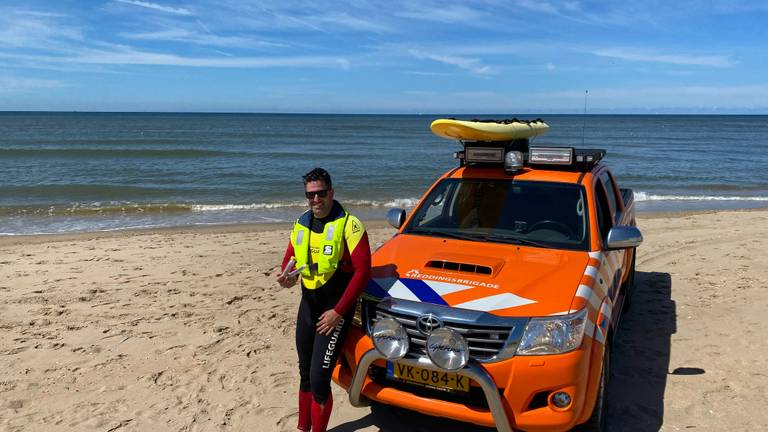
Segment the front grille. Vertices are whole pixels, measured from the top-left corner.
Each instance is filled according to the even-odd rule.
[[[470,358],[479,361],[491,360],[499,354],[505,346],[509,337],[515,326],[491,325],[453,321],[448,319],[442,319],[444,326],[457,332],[463,336],[468,343]],[[422,334],[416,327],[417,315],[390,310],[386,310],[376,307],[371,315],[370,329],[377,319],[392,318],[398,321],[406,330],[410,338],[410,346],[409,353],[418,356],[426,356],[426,335]]]

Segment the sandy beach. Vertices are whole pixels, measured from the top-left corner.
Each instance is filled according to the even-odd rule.
[[[0,431],[295,431],[298,376],[293,336],[299,290],[281,290],[273,279],[288,239],[288,225],[258,225],[0,238]],[[666,431],[763,430],[767,429],[768,339],[760,335],[768,322],[768,253],[768,210],[641,215],[639,223],[645,238],[637,260],[637,287],[632,310],[626,315],[614,350],[610,430]],[[336,406],[331,422],[331,431],[479,431],[484,429],[380,406],[351,408],[342,389],[334,386]],[[383,243],[395,231],[381,222],[368,223],[372,246]]]

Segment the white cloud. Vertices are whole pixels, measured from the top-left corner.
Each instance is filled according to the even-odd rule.
[[[0,93],[7,93],[30,90],[45,89],[55,88],[65,86],[64,82],[56,80],[50,80],[26,78],[21,78],[10,76],[0,76]]]
[[[212,33],[206,24],[201,21],[200,19],[196,19],[196,23],[207,33]]]
[[[537,15],[548,15],[582,24],[593,25],[620,25],[626,23],[626,19],[620,8],[623,7],[623,2],[617,2],[613,5],[602,5],[598,8],[589,8],[593,11],[587,12],[582,8],[581,3],[576,1],[557,1],[517,0],[513,3],[513,7],[525,9]]]
[[[493,69],[489,66],[482,63],[480,59],[440,54],[425,53],[412,49],[408,52],[414,57],[420,59],[426,59],[449,65],[455,66],[468,71],[474,74],[481,75],[488,75],[494,73]]]
[[[225,68],[266,68],[289,67],[316,67],[349,69],[350,61],[342,57],[313,56],[275,57],[238,57],[218,58],[188,57],[169,54],[149,52],[130,49],[112,51],[98,50],[87,50],[77,55],[65,56],[11,55],[0,53],[0,58],[12,58],[34,62],[40,69],[46,64],[60,64],[64,63],[110,65],[148,65],[190,67]]]
[[[709,2],[709,6],[717,12],[730,13],[763,12],[768,11],[768,4],[763,0],[713,0]]]
[[[487,100],[496,99],[503,99],[499,94],[495,92],[485,91],[462,91],[460,92],[454,92],[450,94],[458,98],[475,99]]]
[[[559,14],[559,9],[554,5],[549,2],[545,1],[519,0],[515,2],[517,6],[530,10],[534,12],[553,14]]]
[[[718,55],[701,55],[679,54],[668,54],[652,53],[624,48],[608,48],[591,51],[593,55],[631,61],[672,64],[677,65],[705,66],[720,67],[732,67],[734,63],[729,57]]]
[[[452,56],[471,57],[499,56],[507,59],[515,57],[523,57],[540,52],[551,51],[557,52],[569,48],[561,44],[543,42],[534,38],[530,39],[518,38],[515,43],[504,43],[491,39],[468,43],[455,43],[447,44],[443,42],[409,43],[383,43],[376,46],[377,51],[389,55],[400,55],[404,52],[415,51],[419,53],[444,53]]]
[[[403,92],[405,94],[411,96],[416,96],[423,97],[434,96],[436,93],[432,91],[414,90],[408,90]]]
[[[185,40],[194,35],[194,33],[183,29],[172,29],[170,30],[166,30],[150,32],[130,33],[120,33],[119,35],[127,39],[146,40]]]
[[[33,11],[27,10],[16,10],[16,14],[20,15],[24,15],[37,17],[56,18],[63,18],[67,16],[59,13],[45,12]]]
[[[664,86],[660,85],[638,88],[589,88],[589,105],[604,108],[648,108],[661,107],[684,108],[709,108],[713,107],[730,108],[765,108],[768,100],[768,85],[732,86]],[[532,99],[545,106],[576,106],[584,99],[584,90],[567,90],[569,91],[536,93],[528,94]]]
[[[183,29],[171,29],[161,31],[138,33],[122,33],[119,35],[127,39],[138,40],[163,41],[171,41],[189,43],[207,46],[254,48],[285,48],[289,45],[279,43],[256,40],[250,38],[237,36],[219,36],[211,33],[203,34]]]
[[[243,24],[253,28],[260,28],[260,27],[272,29],[295,28],[304,28],[324,33],[330,33],[302,16],[301,18],[292,14],[278,12],[262,6],[254,5],[255,10],[247,10],[243,11],[243,17],[231,17],[239,21]],[[267,19],[266,15],[272,16],[272,19]]]
[[[405,10],[395,12],[394,15],[400,17],[418,20],[445,23],[467,23],[474,20],[478,20],[485,16],[483,12],[461,5],[454,5],[436,4],[428,6],[408,2],[404,4]],[[425,9],[429,9],[429,13],[425,13]]]
[[[157,3],[147,2],[139,0],[115,0],[116,2],[138,6],[145,8],[159,11],[172,14],[179,15],[188,16],[193,14],[191,10],[184,8],[179,8],[167,6],[162,5]]]
[[[37,15],[27,12],[22,14],[0,14],[0,39],[3,48],[39,48],[48,49],[59,46],[68,41],[81,41],[85,39],[81,28],[61,24],[56,21],[59,16]]]
[[[370,4],[355,2],[348,4],[313,2],[272,2],[268,1],[250,2],[220,0],[221,6],[209,18],[222,20],[226,26],[236,26],[250,30],[261,29],[270,32],[285,30],[308,30],[328,34],[342,34],[349,31],[379,34],[393,33],[399,30],[392,22],[390,14],[379,4]]]
[[[403,73],[411,75],[422,76],[449,76],[453,75],[453,74],[441,72],[421,71],[403,71]]]
[[[321,24],[325,23],[343,27],[353,30],[366,32],[379,33],[385,33],[393,31],[390,27],[367,20],[352,16],[346,13],[333,13],[312,17],[313,21]]]
[[[552,17],[589,26],[608,27],[621,27],[646,28],[660,20],[669,20],[671,16],[669,2],[660,0],[628,1],[605,1],[593,4],[577,1],[545,0],[541,1],[533,0],[513,0],[506,12],[518,14],[521,10],[530,12],[536,15],[535,20],[539,21]],[[687,15],[693,10],[701,10],[700,4],[687,9],[679,4],[684,0],[679,0],[675,4],[677,10],[685,10]]]

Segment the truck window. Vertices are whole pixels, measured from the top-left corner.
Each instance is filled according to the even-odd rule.
[[[606,171],[600,177],[603,181],[605,185],[608,200],[615,215],[618,215],[619,209],[616,196],[616,189],[612,178],[610,174]]]
[[[450,208],[450,204],[446,206],[447,197],[454,195],[453,190],[457,185],[450,185],[446,188],[442,188],[440,192],[435,195],[434,199],[429,202],[425,207],[425,209],[421,223],[425,225],[430,225],[439,224],[441,220],[449,217],[447,209]]]
[[[608,232],[612,226],[611,210],[609,206],[606,192],[602,182],[598,180],[595,182],[596,188],[595,187],[596,197],[596,205],[597,209],[598,225],[603,243],[606,241]]]
[[[580,185],[548,182],[520,181],[501,179],[445,179],[435,187],[416,210],[404,233],[408,233],[470,240],[532,245],[541,247],[586,250],[589,239],[584,190]]]

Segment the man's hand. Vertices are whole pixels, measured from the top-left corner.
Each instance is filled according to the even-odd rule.
[[[285,288],[289,288],[295,285],[298,279],[298,277],[296,276],[292,277],[285,275],[281,274],[277,279],[278,284],[282,287]]]
[[[317,333],[323,335],[327,335],[331,334],[343,317],[334,310],[335,309],[330,309],[323,313],[320,317],[318,321],[317,328]]]

